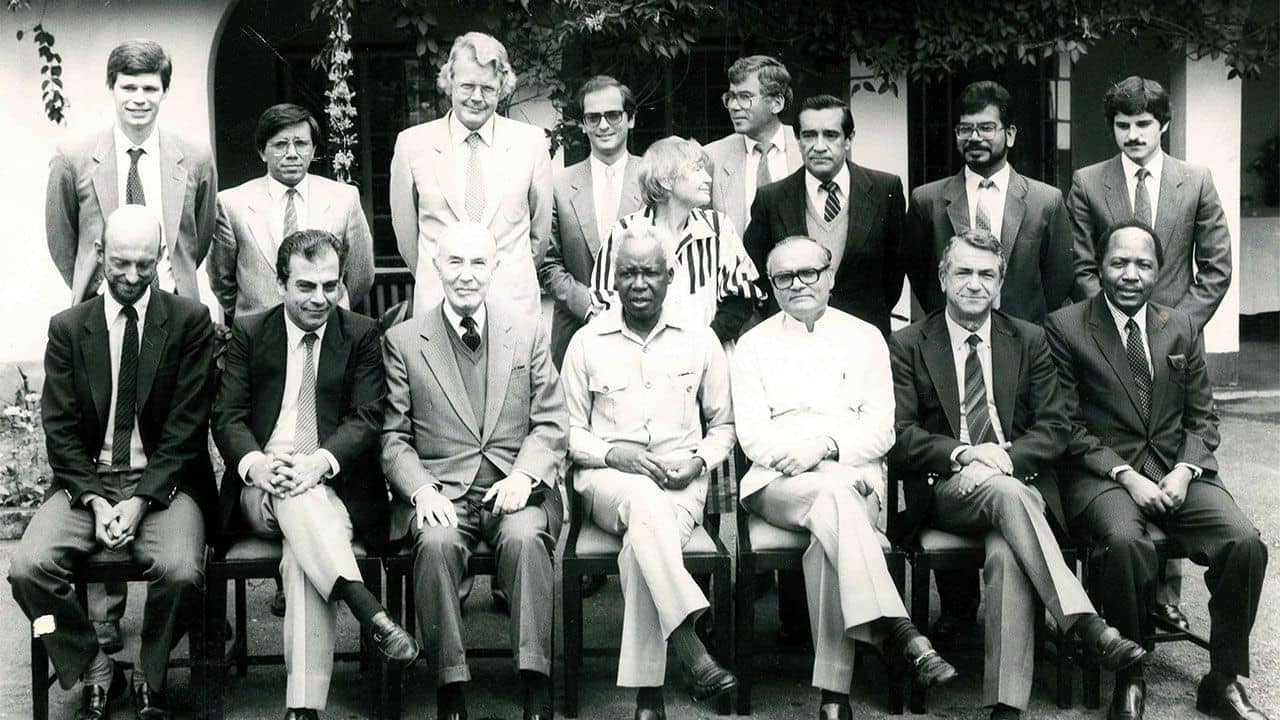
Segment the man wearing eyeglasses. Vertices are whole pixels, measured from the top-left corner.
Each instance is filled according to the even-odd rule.
[[[781,123],[779,116],[792,102],[791,77],[785,66],[775,58],[763,54],[738,59],[728,70],[730,87],[721,97],[732,121],[735,132],[708,145],[705,150],[713,166],[712,208],[728,216],[740,233],[745,229],[749,211],[758,187],[779,180],[801,168],[801,153],[791,128]]]
[[[551,341],[552,358],[559,369],[572,334],[601,309],[592,302],[589,284],[595,256],[617,219],[640,209],[642,202],[638,181],[639,159],[628,151],[628,136],[635,123],[635,102],[631,89],[609,76],[596,76],[586,82],[577,94],[579,110],[582,114],[582,129],[590,144],[590,157],[557,173],[553,186],[552,230],[546,254],[539,266],[538,275],[543,288],[555,301]]]
[[[885,563],[876,524],[884,499],[883,457],[894,444],[892,380],[888,350],[879,329],[828,304],[835,278],[831,252],[812,237],[795,236],[782,239],[767,255],[768,279],[781,310],[742,336],[732,360],[732,395],[739,441],[752,465],[739,486],[744,507],[772,525],[813,536],[802,560],[815,653],[812,684],[821,690],[819,720],[845,720],[852,717],[848,696],[854,665],[854,640],[883,644],[889,657],[901,657],[911,666],[916,680],[926,687],[946,682],[957,674],[912,624]]]
[[[492,280],[495,295],[506,298],[516,311],[532,319],[541,316],[541,300],[536,261],[545,251],[551,234],[552,180],[546,134],[544,129],[496,115],[497,108],[512,95],[518,83],[505,47],[492,36],[476,31],[457,37],[437,78],[437,88],[451,98],[452,107],[445,117],[403,130],[397,138],[390,171],[390,207],[398,249],[415,278],[413,316],[419,316],[438,305],[444,297],[440,277],[433,263],[438,240],[449,227],[466,221],[486,226],[496,240],[499,261]]]
[[[259,118],[254,136],[255,146],[267,169],[266,175],[218,193],[218,223],[207,266],[211,287],[223,310],[223,325],[231,327],[235,318],[271,309],[284,299],[276,268],[277,252],[284,238],[296,231],[312,229],[329,231],[345,243],[347,250],[344,283],[347,288],[338,303],[344,308],[361,307],[371,289],[374,273],[372,238],[357,188],[309,173],[320,136],[320,127],[311,112],[296,104],[282,103],[266,109]]]

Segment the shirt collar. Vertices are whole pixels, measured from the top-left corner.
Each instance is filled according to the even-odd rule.
[[[631,333],[626,328],[622,315],[621,301],[606,309],[588,325],[595,334],[601,336],[616,333]],[[665,303],[658,321],[650,335],[650,338],[655,337],[662,328],[669,327],[676,329],[687,329],[687,319],[682,313],[672,310],[671,306]]]
[[[446,299],[442,304],[444,315],[449,324],[460,336],[465,332],[461,325],[463,316],[455,310]],[[483,302],[474,313],[470,316],[475,320],[477,333],[483,333],[487,315],[486,310],[486,306]]]
[[[993,182],[995,190],[999,192],[1006,192],[1009,186],[1009,180],[1011,173],[1011,166],[1006,162],[1004,166],[989,178]],[[974,171],[966,165],[964,169],[965,182],[967,192],[976,193],[982,180],[986,179],[978,173]]]
[[[267,177],[268,193],[273,203],[280,202],[290,188],[277,180],[268,174]],[[298,192],[298,199],[305,203],[308,201],[309,191],[309,172],[292,188]]]
[[[1127,333],[1126,327],[1127,323],[1131,318],[1113,304],[1110,299],[1103,293],[1104,300],[1122,339],[1126,337]],[[1146,333],[1146,303],[1131,317],[1137,325],[1141,335],[1145,337]]]
[[[957,323],[945,309],[944,314],[953,351],[959,350],[967,346],[967,338],[972,334],[977,334],[984,345],[990,347],[991,321],[990,312],[981,326],[975,331],[971,331]]]
[[[785,153],[785,126],[780,123],[772,137],[767,140],[772,143],[773,148]],[[762,144],[745,134],[741,134],[745,142],[746,152],[748,157],[753,157],[757,146]]]
[[[783,311],[779,313],[780,317],[780,327],[785,332],[793,332],[808,335],[810,332],[804,323]],[[827,320],[831,315],[831,308],[828,306],[814,324],[813,333],[816,334],[825,325]]]
[[[593,177],[604,178],[608,169],[612,168],[615,179],[622,177],[625,173],[628,158],[625,152],[611,165],[607,164],[600,160],[593,154],[589,156],[591,170]]]
[[[151,133],[141,144],[134,144],[124,133],[118,125],[113,125],[114,140],[118,153],[124,153],[135,147],[140,147],[145,151],[143,157],[159,158],[159,148],[158,127],[153,126]]]
[[[306,331],[296,325],[285,309],[284,314],[288,346],[291,349],[300,347],[307,332],[311,332],[317,335],[317,345],[322,345],[323,341],[323,337],[327,327],[327,321],[317,329],[310,331]]]
[[[112,325],[123,309],[123,305],[114,298],[109,289],[103,293],[104,301],[104,312],[108,326]],[[142,296],[132,304],[137,312],[139,322],[144,322],[151,295],[151,287],[148,285]]]
[[[1145,166],[1140,166],[1122,152],[1120,156],[1126,182],[1136,181],[1136,173],[1139,167],[1145,167],[1150,174],[1150,179],[1158,184],[1162,173],[1164,153],[1163,150],[1158,150]]]
[[[840,197],[842,201],[847,201],[849,197],[850,175],[847,161],[841,167],[833,179],[841,193]],[[807,189],[810,195],[817,195],[822,182],[806,169],[805,174],[805,180]]]
[[[449,126],[452,140],[455,145],[465,145],[466,140],[473,131],[465,127],[454,112],[449,111]],[[496,112],[476,131],[485,145],[491,147],[493,146]]]

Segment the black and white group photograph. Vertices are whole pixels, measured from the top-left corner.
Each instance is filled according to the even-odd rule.
[[[867,719],[898,715],[958,720],[1280,720],[1280,572],[1268,557],[1280,544],[1280,5],[1274,0],[974,0],[894,2],[762,0],[1,0],[0,121],[10,139],[0,178],[0,577],[0,720],[142,720],[555,720]]]

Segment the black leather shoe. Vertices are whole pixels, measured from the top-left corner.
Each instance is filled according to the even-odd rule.
[[[641,708],[637,707],[634,716],[634,720],[666,720],[665,708]]]
[[[379,652],[391,667],[405,667],[413,663],[419,653],[419,647],[415,639],[389,617],[387,613],[383,611],[374,616],[371,621],[371,632],[374,643]]]
[[[1217,684],[1210,675],[1206,675],[1200,682],[1197,692],[1196,708],[1202,713],[1229,720],[1267,720],[1267,716],[1251,704],[1241,684],[1237,680],[1221,685]]]
[[[731,672],[721,666],[713,660],[709,663],[699,672],[694,674],[690,688],[690,693],[695,702],[709,699],[731,691],[737,687],[739,681]]]
[[[1088,625],[1081,629],[1080,636],[1087,650],[1096,656],[1101,666],[1108,671],[1115,672],[1125,669],[1141,661],[1147,652],[1138,644],[1123,637],[1117,630],[1099,619],[1088,621]]]
[[[139,720],[169,720],[173,717],[168,708],[168,703],[163,691],[153,688],[144,682],[136,685],[133,690],[134,695],[135,717]]]
[[[311,708],[288,708],[284,716],[284,720],[319,720],[318,710]]]
[[[1184,631],[1191,631],[1191,626],[1189,620],[1177,605],[1171,604],[1156,604],[1151,610],[1152,616],[1164,623],[1172,626]]]
[[[851,707],[847,704],[833,702],[821,704],[818,713],[818,720],[852,720],[852,712]]]
[[[928,638],[918,635],[905,644],[902,654],[917,682],[922,686],[927,688],[943,684],[955,678],[958,674],[954,667],[937,653],[933,648]]]
[[[1020,720],[1022,716],[1022,711],[1016,708],[1001,703],[993,706],[990,716],[990,720]]]
[[[1135,679],[1126,681],[1117,680],[1108,713],[1108,720],[1143,720],[1145,709],[1145,680]]]
[[[126,679],[120,664],[115,663],[110,684],[106,687],[95,685],[86,685],[83,689],[81,705],[74,716],[75,720],[110,720],[110,704],[123,695],[127,685]]]
[[[274,593],[270,605],[270,611],[272,615],[281,618],[285,616],[287,607],[286,600],[283,590],[277,589]]]
[[[103,652],[109,655],[120,652],[123,648],[123,641],[121,628],[118,620],[93,622],[99,645]]]

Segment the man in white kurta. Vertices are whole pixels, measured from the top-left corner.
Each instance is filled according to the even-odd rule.
[[[815,653],[813,685],[824,690],[819,717],[847,718],[847,694],[852,678],[855,640],[889,643],[892,652],[903,652],[925,686],[946,681],[956,674],[907,620],[907,611],[887,569],[875,525],[884,495],[883,457],[894,444],[894,400],[889,355],[884,339],[874,326],[826,305],[834,277],[828,250],[809,238],[795,237],[776,245],[768,260],[769,277],[782,311],[749,331],[737,344],[732,374],[736,424],[741,445],[752,466],[741,482],[741,499],[746,508],[775,526],[812,533],[812,542],[803,559]]]
[[[618,302],[576,333],[567,349],[561,378],[570,417],[570,453],[576,467],[575,486],[593,523],[624,539],[618,560],[625,605],[617,685],[638,688],[637,717],[659,716],[669,640],[694,675],[694,696],[707,697],[731,689],[737,681],[708,655],[693,631],[694,619],[709,607],[706,597],[683,565],[682,551],[703,516],[709,468],[720,466],[734,445],[734,430],[728,364],[717,337],[705,324],[662,306],[673,273],[656,233],[645,229],[622,233],[617,259]]]

